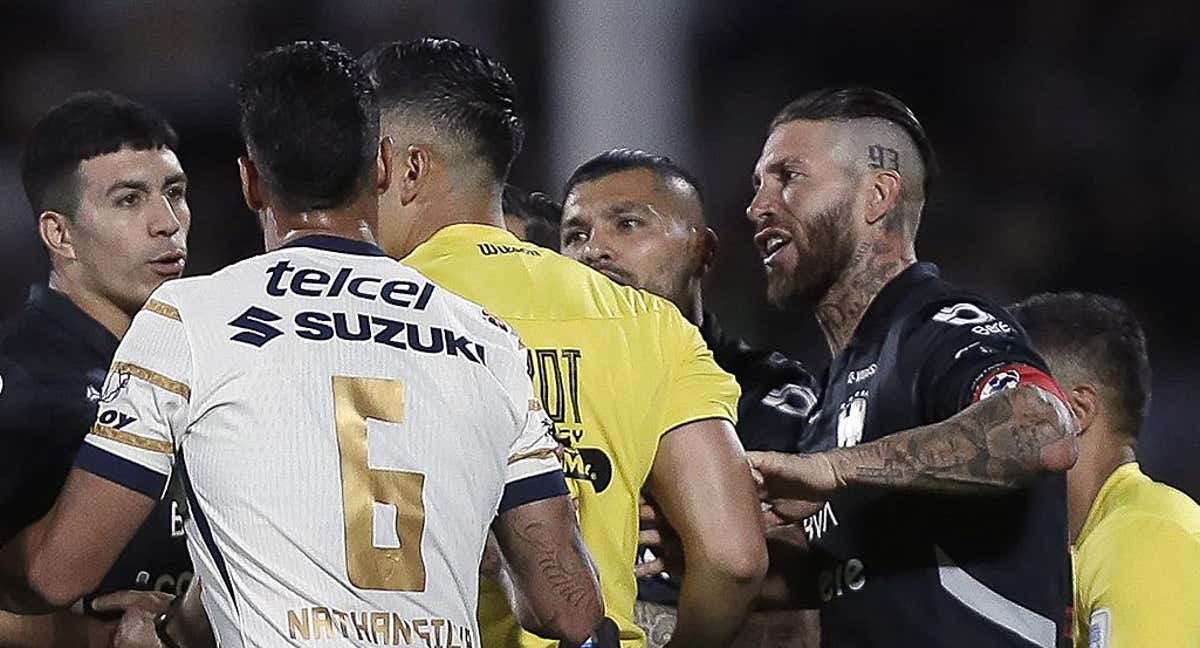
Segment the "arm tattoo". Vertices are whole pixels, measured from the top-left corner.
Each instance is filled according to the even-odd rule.
[[[830,456],[840,480],[846,483],[947,493],[968,493],[1017,488],[1061,463],[1062,452],[1074,457],[1074,425],[1064,405],[1056,398],[1035,387],[1022,386],[1002,392],[975,404],[943,422],[905,431],[859,446],[831,451]]]
[[[591,579],[587,565],[562,554],[557,548],[562,543],[556,540],[552,531],[541,521],[534,520],[515,530],[517,538],[531,548],[544,583],[548,584],[557,595],[576,608],[586,603],[592,592]]]
[[[899,171],[900,162],[898,152],[896,149],[877,144],[868,146],[869,164],[870,168]]]

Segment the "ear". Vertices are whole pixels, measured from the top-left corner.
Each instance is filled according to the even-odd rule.
[[[1094,386],[1086,383],[1073,385],[1067,392],[1069,406],[1078,424],[1078,436],[1082,436],[1096,419],[1099,413],[1099,396]]]
[[[53,211],[45,211],[40,214],[38,220],[38,233],[52,260],[56,256],[75,261],[77,257],[73,244],[70,228],[71,221],[66,215]]]
[[[381,138],[377,159],[376,180],[376,195],[384,195],[390,186],[392,181],[393,155],[393,147],[394,143],[392,138],[390,136]]]
[[[719,238],[711,228],[705,227],[700,233],[700,262],[698,266],[698,272],[700,277],[706,276],[711,269],[715,261],[719,248]]]
[[[257,213],[268,207],[260,181],[260,176],[255,164],[248,156],[238,156],[237,160],[245,204],[253,212]]]
[[[871,192],[867,212],[867,224],[874,225],[879,222],[890,213],[899,201],[902,184],[902,180],[899,174],[893,170],[888,169],[876,171],[870,175],[871,183]]]
[[[427,149],[414,145],[409,145],[398,161],[395,171],[401,205],[407,205],[415,199],[428,182],[432,173],[431,155]]]

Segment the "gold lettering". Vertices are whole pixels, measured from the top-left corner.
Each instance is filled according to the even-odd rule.
[[[446,625],[446,619],[436,618],[430,621],[431,626],[433,631],[433,635],[435,639],[435,648],[443,648],[441,630]]]
[[[312,610],[312,638],[317,640],[326,638],[326,631],[328,634],[328,638],[336,638],[336,634],[332,622],[329,610],[324,607],[314,607]]]
[[[347,613],[334,609],[333,608],[332,615],[338,620],[338,625],[344,638],[349,638],[347,623]]]
[[[350,616],[352,621],[359,641],[366,641],[377,642],[372,631],[368,612],[364,611],[357,615],[351,611]]]
[[[385,612],[371,612],[370,617],[372,630],[375,638],[371,641],[378,643],[386,643],[391,634],[389,630],[390,626],[389,624],[390,616]]]
[[[408,622],[403,619],[397,614],[392,614],[393,621],[394,635],[393,645],[399,645],[402,634],[405,645],[411,645],[412,641],[412,630]]]
[[[305,607],[298,616],[295,610],[287,610],[289,637],[294,640],[297,639],[309,640],[310,636],[309,617],[309,610]]]
[[[425,641],[426,648],[432,648],[430,641],[430,636],[426,627],[429,625],[429,620],[423,618],[421,619],[413,619],[412,622],[413,630],[416,635]]]

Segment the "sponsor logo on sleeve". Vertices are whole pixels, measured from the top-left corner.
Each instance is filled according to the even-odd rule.
[[[773,389],[764,396],[761,401],[765,406],[770,407],[788,416],[805,418],[812,411],[817,401],[817,397],[813,390],[804,386],[789,383]]]
[[[1013,331],[1012,327],[1006,323],[999,320],[979,307],[969,302],[962,302],[941,309],[932,317],[933,321],[953,326],[970,326],[972,332],[982,336],[1001,335],[1010,335]]]
[[[985,380],[981,388],[978,400],[983,400],[1001,391],[1014,388],[1020,384],[1021,380],[1020,373],[1014,369],[1009,369],[994,374]]]

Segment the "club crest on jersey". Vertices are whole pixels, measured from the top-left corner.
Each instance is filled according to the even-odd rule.
[[[864,428],[869,395],[868,390],[859,390],[839,406],[837,430],[838,447],[852,447],[861,442]]]
[[[1021,381],[1021,375],[1016,369],[1009,369],[994,374],[986,379],[981,389],[977,400],[983,400],[1001,391],[1017,387]]]

